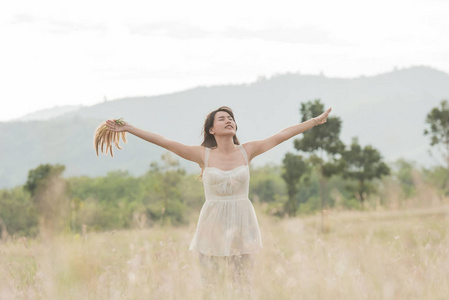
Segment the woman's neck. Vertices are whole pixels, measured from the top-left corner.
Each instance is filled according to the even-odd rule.
[[[215,137],[217,144],[217,145],[216,149],[225,154],[230,153],[232,153],[235,149],[236,146],[235,146],[234,142],[233,137],[225,136],[221,136],[223,137]]]

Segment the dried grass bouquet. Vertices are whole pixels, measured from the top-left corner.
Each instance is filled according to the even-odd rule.
[[[102,153],[108,154],[108,150],[112,158],[113,156],[113,149],[112,145],[114,144],[118,149],[122,149],[119,144],[120,140],[120,135],[125,144],[127,143],[126,136],[126,132],[118,132],[110,130],[106,124],[106,121],[103,121],[97,128],[94,135],[94,148],[98,157],[100,149]],[[118,125],[124,125],[123,117],[119,119],[113,121]]]

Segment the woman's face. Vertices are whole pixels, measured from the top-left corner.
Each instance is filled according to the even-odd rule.
[[[236,133],[236,125],[234,121],[234,120],[230,114],[224,111],[220,111],[215,114],[213,127],[210,129],[210,133],[214,135],[229,135],[234,136]]]

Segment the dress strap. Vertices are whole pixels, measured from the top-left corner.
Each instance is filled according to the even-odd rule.
[[[205,154],[205,160],[204,158],[205,167],[208,167],[208,161],[210,152],[210,148],[206,147]]]
[[[243,146],[242,145],[238,145],[238,146],[242,153],[244,157],[246,164],[247,165],[249,164],[248,159],[247,153],[246,152]]]

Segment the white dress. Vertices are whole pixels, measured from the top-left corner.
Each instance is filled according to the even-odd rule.
[[[250,175],[247,155],[242,145],[237,145],[244,157],[246,164],[227,171],[222,170],[214,167],[208,167],[208,160],[210,152],[210,148],[206,148],[205,161],[205,168],[203,172],[203,182],[205,194],[205,202],[201,210],[195,234],[190,245],[189,250],[196,251],[209,256],[230,256],[258,252],[262,247],[261,235],[257,219],[254,208],[248,197],[249,191],[249,183]]]

